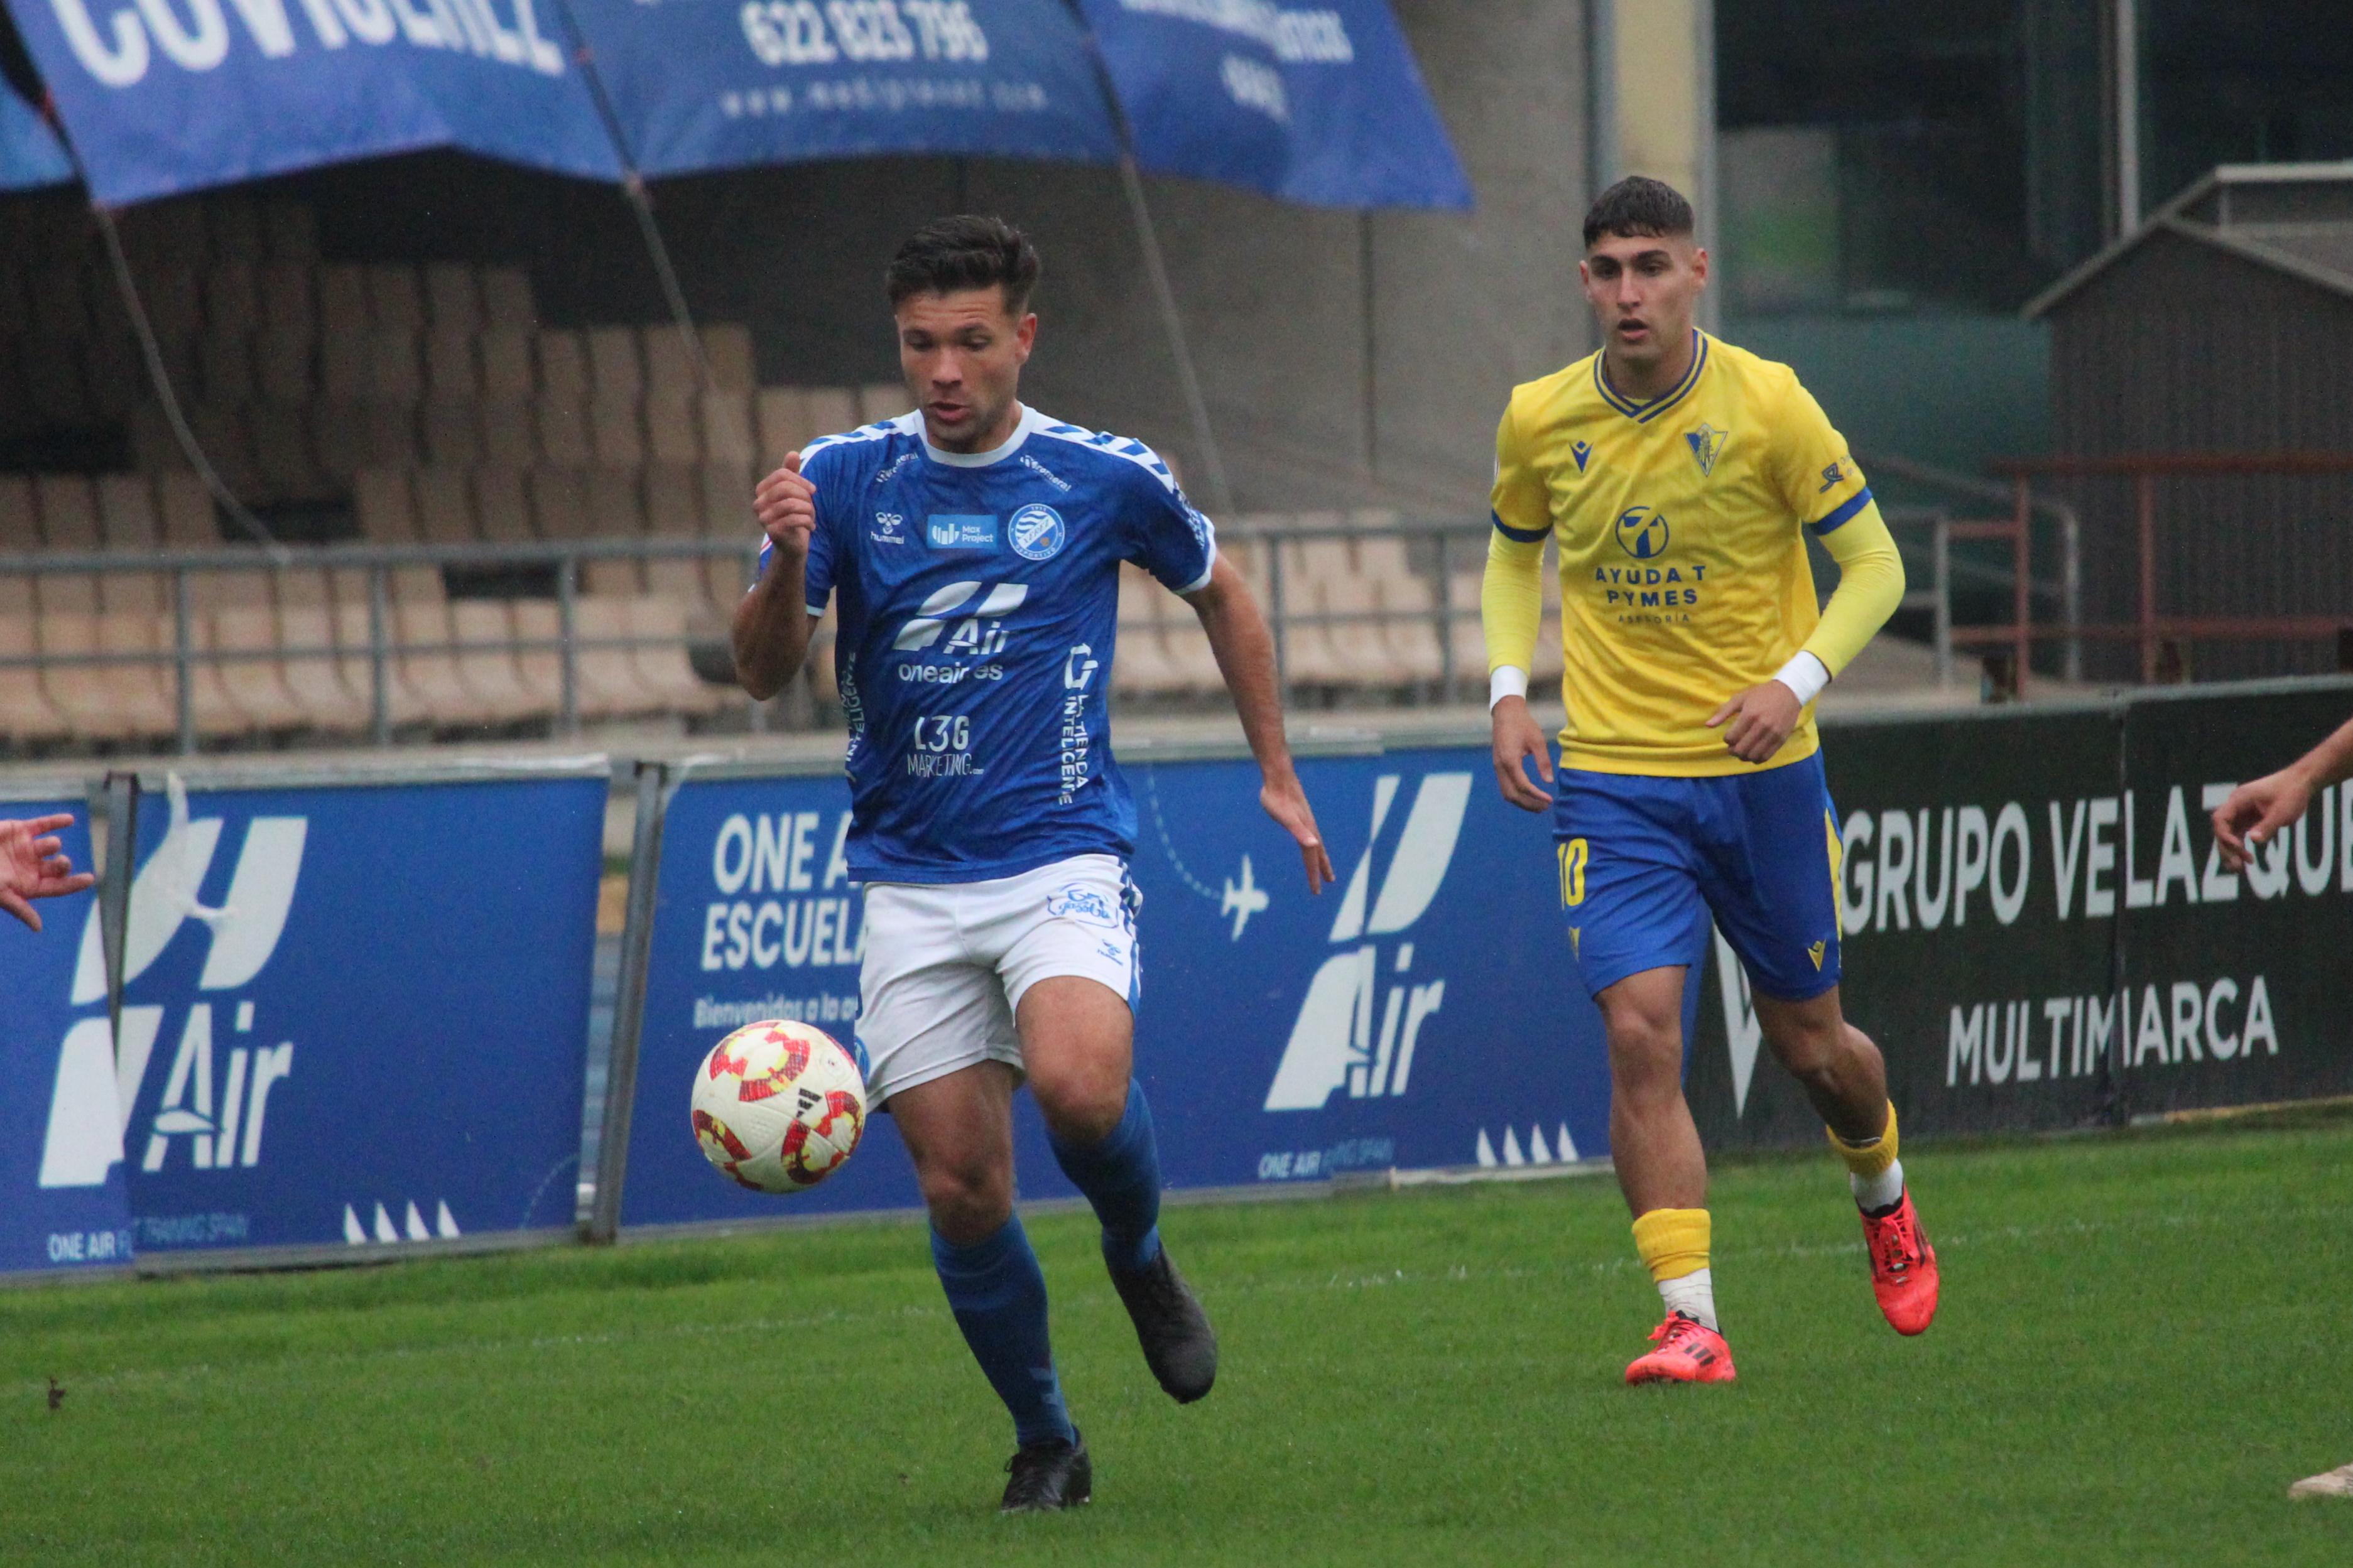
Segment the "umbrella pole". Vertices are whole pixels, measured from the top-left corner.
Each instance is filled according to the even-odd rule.
[[[592,53],[575,18],[569,0],[559,0],[558,7],[573,54],[623,172],[622,189],[630,205],[674,323],[702,389],[714,388],[713,374],[668,248],[658,225],[647,184],[632,156]]]
[[[1230,515],[1234,502],[1219,448],[1191,354],[1133,150],[1132,136],[1123,111],[1115,116],[1124,147],[1118,166],[1145,262],[1173,354],[1180,387],[1204,463],[1207,494],[1213,510]],[[1109,92],[1108,72],[1104,89]]]

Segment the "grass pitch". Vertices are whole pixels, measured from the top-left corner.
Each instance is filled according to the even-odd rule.
[[[1719,1296],[1741,1373],[1732,1388],[1624,1389],[1620,1373],[1658,1314],[1612,1183],[1579,1180],[1170,1211],[1165,1230],[1221,1328],[1226,1363],[1213,1396],[1180,1411],[1152,1386],[1081,1215],[1037,1219],[1068,1394],[1096,1458],[1096,1504],[1076,1516],[994,1518],[1008,1427],[947,1315],[913,1225],[849,1226],[723,1241],[427,1262],[361,1270],[0,1292],[0,1562],[33,1563],[2312,1563],[2353,1562],[2353,1504],[2286,1501],[2290,1481],[2352,1459],[2352,1126],[2341,1123],[1916,1152],[1910,1168],[1946,1272],[1944,1313],[1924,1340],[1902,1342],[1878,1320],[1843,1180],[1828,1156],[1721,1164],[1715,1185]]]

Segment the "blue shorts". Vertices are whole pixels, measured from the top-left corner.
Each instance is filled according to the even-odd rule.
[[[1757,772],[1704,777],[1630,775],[1562,768],[1556,775],[1554,827],[1566,920],[1584,984],[1592,995],[1641,970],[1694,963],[1694,936],[1704,907],[1743,963],[1754,990],[1782,1000],[1805,1000],[1837,985],[1841,974],[1837,822],[1819,753],[1799,762]]]

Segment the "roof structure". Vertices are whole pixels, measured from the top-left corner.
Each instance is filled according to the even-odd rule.
[[[2340,163],[2220,166],[2152,213],[2139,226],[2090,258],[2023,306],[2028,319],[2041,319],[2159,236],[2171,235],[2247,260],[2348,299],[2353,299],[2353,161]]]

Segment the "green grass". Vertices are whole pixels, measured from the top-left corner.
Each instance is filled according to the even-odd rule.
[[[1626,1390],[1618,1380],[1657,1313],[1609,1182],[1566,1181],[1170,1211],[1166,1230],[1221,1327],[1226,1365],[1211,1399],[1180,1411],[1153,1388],[1080,1215],[1037,1220],[1068,1394],[1097,1458],[1097,1503],[1079,1516],[999,1521],[992,1512],[1009,1431],[942,1304],[919,1230],[902,1224],[317,1273],[0,1291],[0,1563],[2353,1563],[2353,1504],[2287,1502],[2291,1480],[2353,1459],[2353,1127],[2337,1123],[1915,1152],[1912,1172],[1947,1274],[1943,1316],[1925,1339],[1902,1342],[1877,1319],[1843,1183],[1826,1157],[1725,1163],[1715,1181],[1719,1296],[1742,1374],[1732,1388]],[[69,1390],[60,1412],[46,1408],[49,1373]]]

